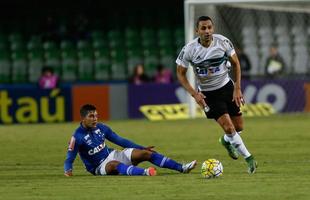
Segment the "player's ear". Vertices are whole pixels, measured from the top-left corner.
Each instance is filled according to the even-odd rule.
[[[81,116],[81,121],[84,122],[86,117],[87,116]]]

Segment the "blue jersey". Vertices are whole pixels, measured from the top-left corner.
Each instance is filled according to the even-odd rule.
[[[78,153],[86,168],[90,173],[94,174],[97,167],[107,158],[109,154],[113,149],[107,147],[105,143],[105,138],[112,142],[116,144],[125,148],[131,148],[144,149],[144,147],[136,144],[126,139],[121,137],[114,132],[107,126],[99,122],[96,127],[97,128],[87,129],[81,125],[75,132],[72,137],[69,146],[66,159],[64,165],[64,171],[73,170],[73,163]]]

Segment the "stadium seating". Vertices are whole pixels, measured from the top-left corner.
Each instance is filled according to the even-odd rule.
[[[68,82],[76,81],[77,79],[78,64],[77,59],[77,53],[74,49],[70,49],[70,48],[68,49],[63,49],[61,53],[61,62],[62,76],[61,76],[63,81]]]
[[[144,27],[146,28],[142,28],[141,33],[142,45],[145,49],[146,48],[157,46],[157,39],[155,30],[150,28]]]
[[[0,32],[0,51],[7,51],[8,47],[8,43],[7,38],[5,34]]]
[[[283,12],[274,12],[258,10],[254,12],[250,10],[240,10],[242,16],[241,21],[242,26],[240,26],[241,32],[241,42],[245,52],[248,54],[252,64],[251,75],[264,75],[264,66],[271,46],[278,46],[278,51],[285,61],[286,66],[285,70],[287,74],[306,74],[310,72],[309,67],[307,63],[309,58],[309,48],[307,43],[310,35],[305,28],[307,25],[307,20],[303,14],[290,14]]]
[[[109,47],[108,42],[103,38],[96,38],[91,41],[93,41],[92,44],[93,49],[101,49],[105,48],[108,49]]]
[[[25,51],[18,50],[20,51],[16,51],[12,52],[11,58],[12,60],[12,81],[18,83],[24,83],[28,81],[27,74],[28,76],[28,71],[27,56]]]
[[[62,40],[60,43],[60,49],[63,51],[74,51],[76,50],[76,46],[75,45],[72,41],[68,40]]]
[[[97,81],[106,81],[111,79],[111,70],[109,50],[106,48],[100,48],[95,50],[94,55],[95,59],[94,60],[94,79]]]
[[[159,47],[164,47],[171,46],[173,45],[172,34],[172,30],[171,30],[167,28],[160,28],[157,32],[158,36],[157,34],[157,38],[159,42],[159,44],[158,42]]]
[[[117,80],[126,80],[128,76],[127,71],[128,73],[127,66],[126,53],[125,49],[121,48],[111,49],[111,78]]]
[[[6,51],[0,50],[0,83],[9,83],[11,79],[11,72],[10,74],[11,69],[11,65],[9,53]]]
[[[176,48],[176,54],[179,54],[181,50],[185,44],[185,38],[184,27],[177,27],[174,32],[174,40],[175,44],[174,44]]]
[[[131,49],[138,48],[141,46],[141,39],[139,30],[130,28],[127,28],[125,31],[125,41],[127,49]]]
[[[42,41],[40,36],[33,35],[29,40],[27,43],[27,49],[28,51],[37,50],[42,50],[43,48],[43,46]]]
[[[169,47],[165,47],[160,49],[160,63],[164,65],[167,68],[171,69],[171,71],[174,71],[175,70],[174,66],[176,65],[174,64],[176,59],[175,56],[175,49],[171,46]]]
[[[93,79],[93,70],[94,66],[93,59],[93,53],[92,49],[82,49],[78,51],[78,80],[83,81],[92,81]]]
[[[103,31],[99,30],[92,30],[90,36],[91,34],[91,39],[94,41],[100,39],[104,39],[105,35],[104,35]]]
[[[119,48],[124,46],[124,41],[122,33],[118,30],[109,30],[107,34],[108,39],[110,48]]]
[[[146,72],[149,76],[154,76],[158,64],[162,64],[173,71],[175,76],[175,60],[185,43],[184,27],[179,24],[173,24],[173,17],[168,13],[159,13],[141,18],[141,12],[137,12],[124,21],[115,20],[104,24],[98,19],[92,25],[86,37],[70,36],[62,34],[56,40],[44,37],[46,33],[31,33],[31,29],[24,33],[17,27],[7,32],[0,32],[0,83],[6,83],[11,82],[15,83],[26,82],[36,83],[44,65],[51,66],[60,77],[62,81],[68,82],[77,81],[97,81],[126,80],[133,72],[134,66],[140,63],[144,64]],[[228,37],[233,39],[235,44],[241,45],[250,58],[252,66],[251,75],[263,75],[265,62],[270,46],[277,44],[279,52],[285,60],[287,73],[306,74],[310,72],[308,64],[309,56],[309,49],[310,28],[307,28],[308,21],[304,15],[295,15],[291,17],[286,13],[257,10],[250,10],[242,9],[242,14],[240,20],[240,27],[235,26],[236,30],[240,29],[234,37]]]
[[[49,66],[53,68],[56,75],[62,76],[61,61],[61,54],[59,49],[49,49],[44,51],[45,65]]]
[[[133,74],[133,70],[136,65],[142,63],[143,63],[143,52],[141,47],[137,47],[135,48],[131,47],[133,48],[127,49],[127,59],[128,71],[128,75],[129,75]]]
[[[33,49],[30,51],[28,51],[28,67],[29,81],[33,83],[37,83],[41,74],[41,71],[44,64],[44,52],[41,50],[43,49]]]

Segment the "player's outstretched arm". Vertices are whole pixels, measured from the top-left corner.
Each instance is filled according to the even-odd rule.
[[[113,142],[113,143],[125,148],[132,148],[141,149],[145,149],[145,147],[137,144],[127,139],[120,136],[110,129],[108,129],[105,133],[106,138],[110,141]]]
[[[68,177],[73,175],[72,172],[73,167],[73,163],[76,157],[78,152],[78,148],[76,144],[76,141],[74,137],[72,137],[70,141],[67,153],[66,159],[64,163],[64,175]]]

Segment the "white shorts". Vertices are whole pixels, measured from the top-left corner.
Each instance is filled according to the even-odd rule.
[[[95,171],[95,175],[105,175],[107,174],[105,168],[108,162],[109,163],[111,161],[118,161],[124,164],[128,165],[132,165],[131,158],[132,150],[133,152],[134,148],[127,148],[121,151],[119,150],[113,150],[103,162],[97,167]]]

